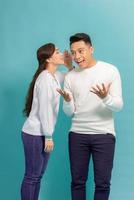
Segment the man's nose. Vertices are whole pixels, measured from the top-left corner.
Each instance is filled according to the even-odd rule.
[[[80,58],[80,54],[78,53],[75,54],[75,59],[79,59]]]

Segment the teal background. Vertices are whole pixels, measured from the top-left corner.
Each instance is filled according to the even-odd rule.
[[[134,119],[133,115],[134,111],[133,79],[134,69],[134,28],[133,24],[134,18],[134,0],[52,0],[22,0],[0,0],[0,95],[0,180],[0,199],[5,200],[19,200],[20,196],[19,192],[24,170],[24,162],[23,149],[21,141],[21,130],[24,120],[22,114],[22,110],[24,106],[24,101],[28,86],[32,76],[35,71],[37,66],[36,55],[36,49],[43,44],[51,41],[55,43],[61,50],[68,49],[68,42],[69,36],[77,32],[85,32],[91,35],[95,49],[95,58],[101,60],[115,64],[120,71],[123,85],[124,109],[119,113],[115,114],[117,135],[116,151],[112,181],[110,200],[134,200],[134,194],[133,190],[134,186],[134,161],[133,157],[134,151]],[[61,110],[55,132],[54,136],[55,144],[55,149],[52,155],[45,175],[43,179],[40,195],[40,200],[70,200],[70,177],[68,157],[67,142],[68,130],[70,126],[70,121]],[[89,180],[87,186],[87,199],[93,199],[93,179],[92,162],[90,168]]]

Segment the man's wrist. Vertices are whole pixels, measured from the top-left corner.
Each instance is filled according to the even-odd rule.
[[[72,66],[71,66],[67,69],[70,71],[71,71],[76,67]]]
[[[108,101],[110,99],[110,95],[108,95],[102,99],[104,103]]]

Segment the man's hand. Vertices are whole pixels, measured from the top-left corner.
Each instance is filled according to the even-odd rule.
[[[53,140],[51,140],[45,139],[45,144],[44,151],[48,153],[52,152],[54,147],[54,144]]]
[[[94,88],[93,86],[91,91],[90,89],[91,92],[95,94],[99,97],[103,99],[104,98],[106,97],[109,91],[111,84],[110,82],[107,87],[103,84],[105,83],[102,83],[102,87],[101,87],[97,84]]]
[[[73,69],[72,62],[72,57],[70,53],[66,50],[66,52],[65,50],[63,55],[64,57],[64,64],[68,69],[69,71]]]
[[[69,92],[68,94],[66,91],[59,89],[57,89],[58,93],[62,96],[63,96],[64,100],[68,102],[72,101],[71,100],[71,96],[70,98]]]

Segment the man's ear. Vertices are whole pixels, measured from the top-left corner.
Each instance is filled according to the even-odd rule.
[[[94,52],[94,48],[92,46],[90,47],[91,53],[92,55]]]

